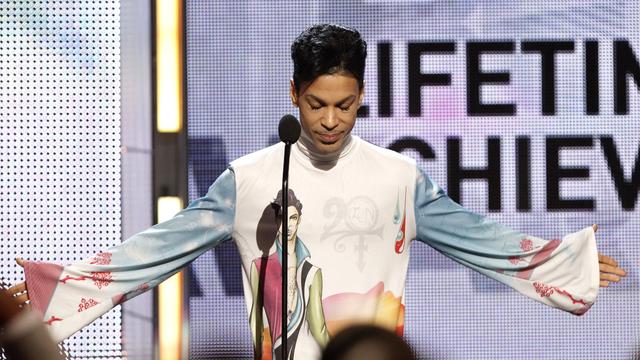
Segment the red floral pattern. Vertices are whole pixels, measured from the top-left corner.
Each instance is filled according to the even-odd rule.
[[[579,304],[586,305],[585,301],[583,300],[577,299],[573,297],[570,293],[564,290],[558,289],[560,288],[555,288],[556,292],[563,295],[567,297],[571,300],[573,304]]]
[[[103,289],[101,288],[106,287],[113,281],[112,278],[112,274],[109,270],[105,272],[94,272],[90,273],[92,274],[91,278],[96,286],[99,288],[97,289]]]
[[[533,285],[537,293],[542,297],[549,297],[555,293],[567,297],[571,300],[572,304],[580,304],[584,306],[580,309],[574,311],[575,314],[580,315],[586,312],[590,307],[590,305],[587,305],[585,301],[581,299],[577,299],[570,293],[557,287],[550,286],[539,282],[534,282]]]
[[[87,277],[83,276],[77,277],[73,277],[69,275],[66,275],[64,278],[59,281],[60,283],[65,284],[70,280],[81,281],[83,281],[87,279]]]
[[[534,282],[533,285],[537,293],[542,297],[550,297],[554,292],[554,287],[546,285],[542,283],[538,282]]]
[[[97,254],[96,254],[92,260],[91,259],[90,264],[99,265],[107,265],[111,264],[112,254],[108,252],[101,252]]]
[[[113,281],[112,274],[109,270],[104,272],[91,272],[91,276],[90,279],[93,280],[94,285],[98,287],[98,289],[103,289],[101,288],[106,287]],[[65,284],[70,280],[81,281],[88,279],[89,278],[85,276],[75,277],[68,275],[59,281],[60,283]]]
[[[51,316],[50,319],[45,322],[44,323],[48,325],[52,325],[53,322],[57,321],[61,321],[64,319],[53,316]]]
[[[88,299],[82,298],[80,304],[79,303],[77,312],[81,312],[86,310],[94,306],[98,305],[98,302],[95,300],[91,298]]]
[[[525,252],[531,251],[533,248],[533,241],[530,239],[525,238],[520,241],[520,249]]]
[[[150,287],[148,283],[144,283],[140,285],[137,288],[138,291],[145,291],[149,289]]]

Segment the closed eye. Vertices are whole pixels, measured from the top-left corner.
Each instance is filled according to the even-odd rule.
[[[309,107],[312,111],[317,111],[328,105],[323,99],[321,99],[311,94],[308,94],[304,96],[306,100]],[[341,111],[346,112],[352,110],[352,106],[356,100],[356,95],[351,95],[347,97],[336,102],[331,106],[337,106]]]

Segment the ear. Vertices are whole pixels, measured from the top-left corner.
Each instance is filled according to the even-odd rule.
[[[298,98],[297,93],[293,79],[290,79],[290,97],[292,104],[294,107],[298,107]]]

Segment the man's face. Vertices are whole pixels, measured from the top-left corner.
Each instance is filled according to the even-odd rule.
[[[300,222],[300,215],[296,207],[290,205],[288,208],[288,224],[287,233],[289,242],[293,241],[297,235],[298,226]],[[280,222],[278,234],[278,242],[281,243],[282,225]]]
[[[296,91],[292,80],[290,92],[292,103],[299,108],[301,125],[303,130],[312,141],[315,149],[324,154],[334,152],[340,149],[345,139],[355,124],[357,111],[363,99],[364,91],[360,87],[356,78],[349,74],[323,74],[312,81],[301,84],[299,91]]]

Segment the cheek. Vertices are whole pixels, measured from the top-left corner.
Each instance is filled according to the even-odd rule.
[[[308,111],[301,109],[300,110],[300,121],[301,125],[304,129],[308,129],[312,128],[318,117],[318,114]]]

